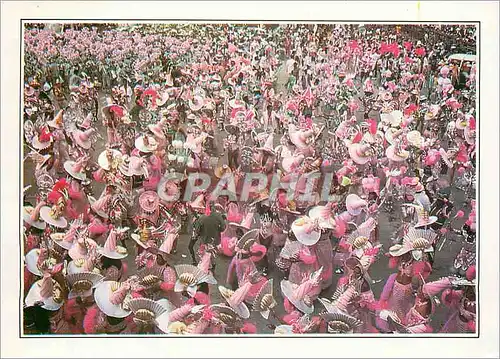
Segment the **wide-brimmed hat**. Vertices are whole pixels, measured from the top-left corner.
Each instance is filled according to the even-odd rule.
[[[50,269],[50,265],[55,265],[55,260],[48,257],[48,253],[47,249],[34,248],[28,252],[25,256],[24,261],[27,269],[31,273],[37,276],[44,276],[40,268],[39,269],[39,264],[44,264]],[[40,259],[40,255],[44,256]]]
[[[47,154],[43,155],[38,152],[34,151],[31,151],[28,155],[32,160],[35,165],[36,165],[35,170],[38,171],[44,167],[47,162],[52,156],[53,155]]]
[[[397,145],[392,145],[387,148],[386,151],[386,155],[389,160],[396,162],[401,162],[406,160],[409,156],[409,151],[402,149],[400,145],[396,144]]]
[[[409,143],[413,146],[419,148],[423,145],[424,141],[424,140],[420,132],[416,130],[415,130],[408,132],[406,136],[408,143]]]
[[[139,197],[139,201],[138,199],[140,209],[145,213],[151,215],[157,212],[157,211],[159,207],[159,197],[156,191],[147,191],[143,192]]]
[[[117,318],[125,318],[132,312],[128,306],[128,301],[132,298],[130,292],[130,285],[127,283],[121,283],[114,281],[101,281],[95,289],[94,296],[95,302],[100,310],[107,316]]]
[[[174,198],[179,197],[180,191],[178,181],[174,179],[170,179],[166,177],[162,177],[158,183],[157,192],[160,199],[166,202],[172,202]]]
[[[422,206],[418,206],[417,204],[416,209],[416,213],[418,218],[418,222],[416,223],[414,227],[416,228],[425,227],[429,226],[437,221],[439,219],[435,216],[429,216],[428,210],[427,210]]]
[[[72,135],[73,139],[77,145],[86,150],[90,149],[92,145],[91,136],[97,131],[93,128],[89,128],[88,130],[82,131],[77,129],[73,131]]]
[[[121,106],[116,104],[110,103],[103,107],[101,111],[104,117],[108,117],[112,114],[115,114],[118,118],[122,118],[126,112],[125,108]]]
[[[372,228],[361,227],[352,232],[348,237],[347,241],[352,247],[352,252],[355,256],[359,257],[363,256],[365,250],[367,250],[374,247],[370,241],[370,237],[372,230]]]
[[[62,129],[63,127],[63,118],[64,110],[60,110],[56,115],[53,120],[49,121],[47,121],[47,123],[50,127],[58,129]]]
[[[367,163],[371,160],[372,160],[374,154],[372,149],[370,145],[366,144],[356,143],[349,145],[348,150],[349,154],[352,160],[358,164],[362,165]]]
[[[277,302],[273,296],[273,279],[271,278],[265,282],[260,289],[252,304],[252,311],[258,311],[261,315],[261,316],[267,320],[269,317],[270,312],[273,308],[277,306]]]
[[[335,221],[332,215],[332,210],[330,204],[325,206],[316,206],[310,209],[308,215],[313,220],[318,220],[318,225],[319,223],[320,228],[327,229],[335,229]]]
[[[50,237],[54,243],[66,250],[67,250],[71,249],[74,243],[74,239],[76,238],[76,230],[71,227],[70,228],[66,233],[52,233],[51,232]]]
[[[148,175],[147,165],[145,159],[141,157],[133,156],[123,155],[121,159],[122,159],[119,169],[122,174],[128,177],[137,176],[143,176],[147,177]]]
[[[135,147],[141,152],[145,153],[149,153],[153,152],[157,149],[158,145],[158,143],[153,137],[146,134],[144,134],[140,136],[135,140]]]
[[[194,112],[198,111],[203,107],[205,103],[205,99],[203,97],[196,95],[191,99],[189,101],[189,108]]]
[[[90,272],[81,272],[79,273],[69,274],[65,277],[70,287],[70,291],[68,294],[68,299],[79,297],[87,297],[92,295],[92,290],[105,278],[101,275],[96,273]]]
[[[93,197],[92,196],[88,196],[89,203],[91,207],[92,210],[101,217],[105,219],[109,219],[109,202],[112,196],[108,195],[103,195],[102,197],[97,200]]]
[[[129,228],[113,228],[109,233],[104,245],[104,246],[99,248],[99,253],[105,257],[112,259],[121,259],[125,258],[128,254],[126,248],[121,246],[117,245],[117,236],[122,233],[125,233]]]
[[[398,244],[391,246],[389,250],[389,254],[394,257],[398,257],[410,252],[411,252],[414,259],[418,261],[422,260],[424,253],[428,253],[433,252],[433,247],[432,245],[437,236],[432,230],[428,230],[411,228],[408,232],[403,238],[402,244]]]
[[[317,271],[312,273],[309,278],[303,281],[300,285],[292,283],[288,280],[282,280],[280,284],[283,295],[300,311],[306,314],[312,314],[314,310],[314,306],[311,299],[310,294],[318,284],[323,269],[321,268]]]
[[[39,302],[43,303],[42,308],[51,311],[56,311],[60,309],[64,303],[64,299],[62,295],[62,289],[57,281],[52,278],[50,274],[46,273],[42,279],[35,282],[31,287],[24,301],[25,305],[28,307],[34,306]]]
[[[120,151],[113,149],[107,149],[100,153],[100,154],[97,161],[100,167],[104,169],[104,170],[108,170],[116,168],[118,168],[122,161],[122,155]]]
[[[31,145],[37,150],[41,150],[49,148],[52,145],[53,141],[53,137],[51,136],[44,136],[40,134],[38,134],[33,137]]]
[[[68,174],[72,177],[78,180],[82,181],[86,179],[85,167],[86,158],[83,157],[76,161],[69,160],[64,162],[64,168]]]
[[[46,228],[46,224],[40,216],[40,210],[45,204],[45,202],[39,202],[36,207],[28,206],[24,206],[23,209],[23,220],[31,226],[35,227],[35,228],[43,230]]]
[[[182,264],[174,267],[177,275],[177,280],[174,287],[174,292],[182,292],[186,291],[189,295],[193,297],[196,293],[198,285],[202,283],[217,284],[217,282],[211,273],[207,273],[195,266],[187,264]]]
[[[80,236],[74,243],[72,247],[68,250],[68,254],[73,261],[81,259],[87,259],[91,251],[97,249],[98,247],[97,243],[93,240],[84,236]]]
[[[67,219],[62,216],[62,212],[60,208],[56,205],[55,204],[52,208],[47,206],[43,206],[40,210],[40,217],[48,224],[58,228],[66,228],[68,224]]]
[[[359,197],[358,195],[354,194],[349,194],[346,198],[345,202],[347,210],[351,215],[355,216],[359,215],[366,206],[367,206],[367,202]]]
[[[321,232],[319,229],[319,223],[310,218],[311,217],[303,216],[294,221],[291,226],[292,231],[299,242],[307,246],[315,245],[319,240],[321,236]]]

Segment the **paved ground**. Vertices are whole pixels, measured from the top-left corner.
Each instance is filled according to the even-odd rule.
[[[436,254],[434,270],[430,280],[450,274],[449,270],[456,255],[461,247],[459,242],[452,242],[448,241],[442,250]],[[374,297],[379,298],[386,278],[394,271],[388,268],[388,259],[383,255],[371,268],[371,277],[378,282],[373,285]],[[391,218],[386,212],[381,212],[379,219],[380,229],[380,239],[384,246],[383,250],[387,251],[391,243],[390,238],[399,226],[400,222]],[[191,259],[188,252],[189,234],[184,233],[180,237],[175,258],[178,263],[190,263]],[[218,262],[214,275],[220,284],[224,284],[230,259],[221,257]],[[25,161],[24,186],[32,183],[33,187],[27,192],[27,198],[33,197],[34,193],[33,169],[31,161]],[[279,285],[283,274],[270,272],[268,276],[274,278],[275,292],[279,306],[276,311],[279,315],[284,313]],[[257,313],[251,313],[251,320],[258,326],[258,332],[264,334],[273,332],[267,326],[268,322]],[[446,317],[447,309],[440,305],[433,319],[434,328],[439,328]],[[456,189],[453,193],[456,205],[455,211],[463,205],[464,193]],[[212,286],[211,290],[213,302],[223,301],[216,287]],[[95,144],[94,160],[104,148],[104,140]],[[335,275],[332,287],[324,291],[321,296],[328,296],[332,293],[339,275]],[[279,86],[287,80],[283,70],[278,73]],[[98,197],[102,190],[102,185],[94,185],[94,196]],[[134,269],[134,255],[128,255],[129,269]],[[98,124],[98,131],[106,138],[105,130]],[[323,307],[317,301],[315,304],[316,312]],[[134,248],[134,242],[130,241],[126,244],[130,248]],[[399,204],[395,204],[395,211],[399,211]],[[457,227],[462,224],[457,223]]]

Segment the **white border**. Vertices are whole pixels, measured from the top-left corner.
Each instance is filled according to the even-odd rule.
[[[2,32],[2,103],[1,132],[2,166],[1,267],[2,271],[1,356],[14,357],[163,357],[347,357],[401,357],[408,356],[427,357],[498,357],[498,201],[498,97],[498,2],[418,2],[402,1],[380,2],[138,2],[58,2],[2,2],[1,20]],[[20,19],[25,18],[52,19],[61,17],[101,19],[134,18],[145,19],[155,17],[201,19],[244,19],[307,20],[374,20],[403,22],[408,21],[481,21],[482,50],[480,54],[482,67],[480,88],[485,95],[481,102],[481,147],[485,149],[481,155],[481,168],[487,173],[481,177],[480,220],[481,228],[480,303],[480,339],[446,339],[437,337],[432,339],[404,338],[367,339],[329,338],[282,338],[262,339],[246,337],[242,343],[240,338],[146,338],[142,339],[130,338],[80,338],[62,339],[42,338],[18,339],[18,300],[19,276],[17,210],[19,187],[17,150],[19,146],[18,126]]]

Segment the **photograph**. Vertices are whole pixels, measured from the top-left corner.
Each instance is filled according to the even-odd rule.
[[[24,22],[23,27],[24,85],[23,96],[23,334],[90,334],[251,335],[476,333],[476,210],[477,24],[211,23],[122,23]]]
[[[495,358],[499,356],[500,169],[499,52],[500,3],[492,1],[288,1],[2,1],[1,5],[1,76],[0,357],[11,358],[323,358]]]

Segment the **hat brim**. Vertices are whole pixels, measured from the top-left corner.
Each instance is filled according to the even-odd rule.
[[[319,226],[324,229],[334,229],[335,227],[335,223],[334,218],[330,216],[330,217],[326,218],[322,217],[322,212],[327,208],[324,206],[314,206],[308,213],[309,217],[313,219],[319,219]]]
[[[38,137],[35,136],[32,141],[32,147],[38,150],[41,150],[49,148],[52,144],[52,140],[45,142],[40,142],[38,138]]]
[[[276,335],[286,335],[293,334],[293,327],[290,325],[280,325],[275,328],[274,333]]]
[[[107,249],[104,247],[99,247],[98,250],[99,253],[105,257],[112,259],[122,259],[127,257],[128,256],[128,252],[123,253],[119,253],[117,250],[113,251],[111,251]],[[126,250],[124,247],[118,246],[117,247],[123,248]]]
[[[69,242],[64,240],[65,233],[52,233],[50,236],[53,242],[64,249],[67,250],[71,249],[74,244],[73,242]]]
[[[99,155],[98,159],[97,163],[98,161],[99,166],[105,170],[109,170],[110,168],[110,164],[106,156],[106,150]],[[121,156],[121,152],[117,150],[114,149],[110,149],[113,155],[113,157]]]
[[[51,208],[47,206],[45,206],[40,209],[40,217],[48,224],[58,228],[66,228],[68,224],[67,220],[63,217],[59,217],[58,219],[54,219],[50,214]]]
[[[38,269],[37,265],[39,254],[39,249],[35,248],[28,252],[25,256],[25,261],[26,267],[30,273],[31,273],[37,276],[41,276],[44,274]]]
[[[359,146],[359,144],[354,144],[350,146],[349,145],[348,151],[350,156],[353,161],[360,165],[363,165],[369,162],[372,158],[370,157],[362,157],[357,154],[357,150]]]
[[[145,249],[149,248],[148,247],[145,243],[140,240],[140,236],[138,234],[134,233],[133,232],[130,236],[139,246]]]
[[[75,264],[74,260],[73,260],[69,262],[67,268],[67,274],[73,274],[85,272],[84,265],[78,266]]]
[[[23,220],[31,226],[41,230],[43,230],[46,228],[46,224],[44,221],[40,220],[34,221],[31,219],[31,214],[29,209],[34,210],[34,208],[30,206],[27,206],[23,208]]]
[[[63,166],[67,173],[71,175],[70,176],[76,179],[81,181],[86,179],[86,175],[85,172],[74,172],[72,168],[76,162],[75,161],[70,161],[72,160],[64,162]]]
[[[321,233],[318,231],[313,231],[310,233],[306,233],[302,231],[303,227],[301,226],[296,226],[295,223],[292,223],[291,229],[295,236],[298,241],[303,244],[307,246],[311,246],[317,243],[321,237]]]
[[[293,294],[296,286],[291,282],[287,280],[282,280],[280,284],[283,295],[294,305],[297,309],[306,314],[312,314],[314,310],[314,305],[308,306],[305,304],[303,300],[297,300]]]
[[[158,144],[155,140],[154,144],[150,144],[150,146],[146,147],[144,144],[143,140],[143,136],[139,136],[135,141],[135,147],[141,152],[145,153],[149,153],[153,152],[157,149],[158,145]]]
[[[429,216],[428,221],[425,223],[418,223],[413,227],[415,228],[419,228],[429,226],[435,223],[438,219],[436,216]]]
[[[127,310],[122,307],[122,305],[115,305],[110,302],[110,298],[112,293],[111,289],[112,281],[103,281],[95,288],[94,297],[96,303],[99,308],[102,312],[108,316],[116,318],[125,318],[133,312],[131,310]]]
[[[30,289],[26,297],[24,302],[27,307],[32,307],[38,302],[43,302],[42,308],[51,311],[56,311],[60,309],[64,303],[64,300],[59,303],[55,302],[52,297],[45,299],[42,298],[40,293],[42,280],[39,280],[33,284]]]
[[[392,145],[386,149],[386,157],[395,162],[402,162],[409,158],[409,152],[407,151],[403,151],[404,155],[405,156],[402,156],[398,154],[396,154],[395,150],[396,150],[394,146]]]

